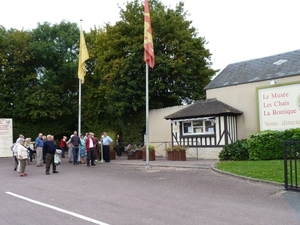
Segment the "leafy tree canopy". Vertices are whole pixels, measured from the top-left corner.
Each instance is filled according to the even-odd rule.
[[[36,125],[29,128],[36,134],[44,129],[55,134],[69,133],[77,129],[78,109],[78,80],[77,73],[78,65],[79,29],[77,24],[62,21],[61,23],[52,25],[48,23],[38,24],[37,28],[30,31],[6,30],[0,26],[0,83],[2,88],[0,92],[0,102],[2,106],[0,113],[0,117],[13,117],[19,131],[23,131],[25,119]],[[125,4],[120,10],[121,19],[114,25],[108,24],[101,28],[95,28],[85,34],[86,42],[89,51],[90,59],[86,61],[87,71],[85,82],[82,86],[82,132],[93,131],[98,134],[105,130],[115,131],[132,140],[142,140],[145,130],[146,66],[143,58],[144,52],[144,1],[134,0]],[[205,48],[206,41],[204,37],[200,37],[197,31],[192,25],[192,21],[187,20],[188,13],[184,9],[184,3],[180,1],[174,9],[169,8],[157,0],[150,0],[150,12],[155,58],[155,67],[149,70],[148,82],[149,86],[149,108],[154,109],[192,103],[193,101],[205,98],[204,88],[215,74],[215,70],[211,69],[211,52]]]

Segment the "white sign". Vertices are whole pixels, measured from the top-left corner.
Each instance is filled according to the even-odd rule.
[[[13,143],[13,128],[12,119],[0,118],[0,157],[11,157],[12,155],[11,149],[10,149]]]
[[[284,130],[294,128],[300,128],[300,84],[291,84],[291,85],[272,87],[268,88],[264,88],[258,89],[258,96],[260,127],[260,131],[267,130]]]

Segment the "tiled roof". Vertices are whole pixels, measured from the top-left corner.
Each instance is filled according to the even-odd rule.
[[[189,106],[176,112],[164,117],[165,119],[169,119],[173,120],[178,119],[184,119],[202,117],[208,116],[225,115],[225,114],[230,115],[239,115],[244,113],[222,102],[215,99],[207,99],[205,100],[201,100],[197,101]]]
[[[266,80],[270,80],[280,78],[291,76],[300,75],[300,50],[299,50],[289,52],[271,56],[232,64],[230,64],[223,70],[204,88],[205,90],[235,85],[248,83]]]

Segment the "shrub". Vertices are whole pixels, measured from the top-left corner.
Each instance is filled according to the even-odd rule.
[[[172,147],[168,147],[165,149],[167,152],[178,151],[186,151],[188,147],[186,146],[179,145],[175,145]]]
[[[248,138],[249,155],[249,159],[252,160],[264,160],[283,159],[283,141],[286,140],[300,140],[300,128],[294,128],[296,129],[292,129],[281,131],[276,131],[268,130],[257,133],[250,135],[249,140]]]
[[[249,140],[248,138],[249,154],[249,159],[252,160],[265,160],[278,159],[283,158],[282,143],[283,143],[282,138],[282,132],[278,131],[267,130],[261,132],[250,135]]]
[[[293,128],[295,129],[291,129],[283,131],[283,140],[300,140],[300,128]]]
[[[222,160],[247,160],[249,159],[248,146],[247,139],[242,139],[230,144],[224,147],[219,154],[219,159]]]
[[[153,144],[149,144],[149,151],[155,151],[155,146]],[[142,151],[146,151],[146,146],[145,144],[142,148]]]

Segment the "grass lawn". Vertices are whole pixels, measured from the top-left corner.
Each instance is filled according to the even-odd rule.
[[[270,160],[268,161],[221,161],[217,164],[216,168],[222,171],[230,172],[231,173],[248,177],[277,182],[280,183],[284,184],[284,161],[282,160]],[[299,175],[300,173],[300,165],[299,167],[300,161],[298,164],[298,173]],[[300,178],[298,174],[299,179],[298,177],[298,179],[300,183]]]

